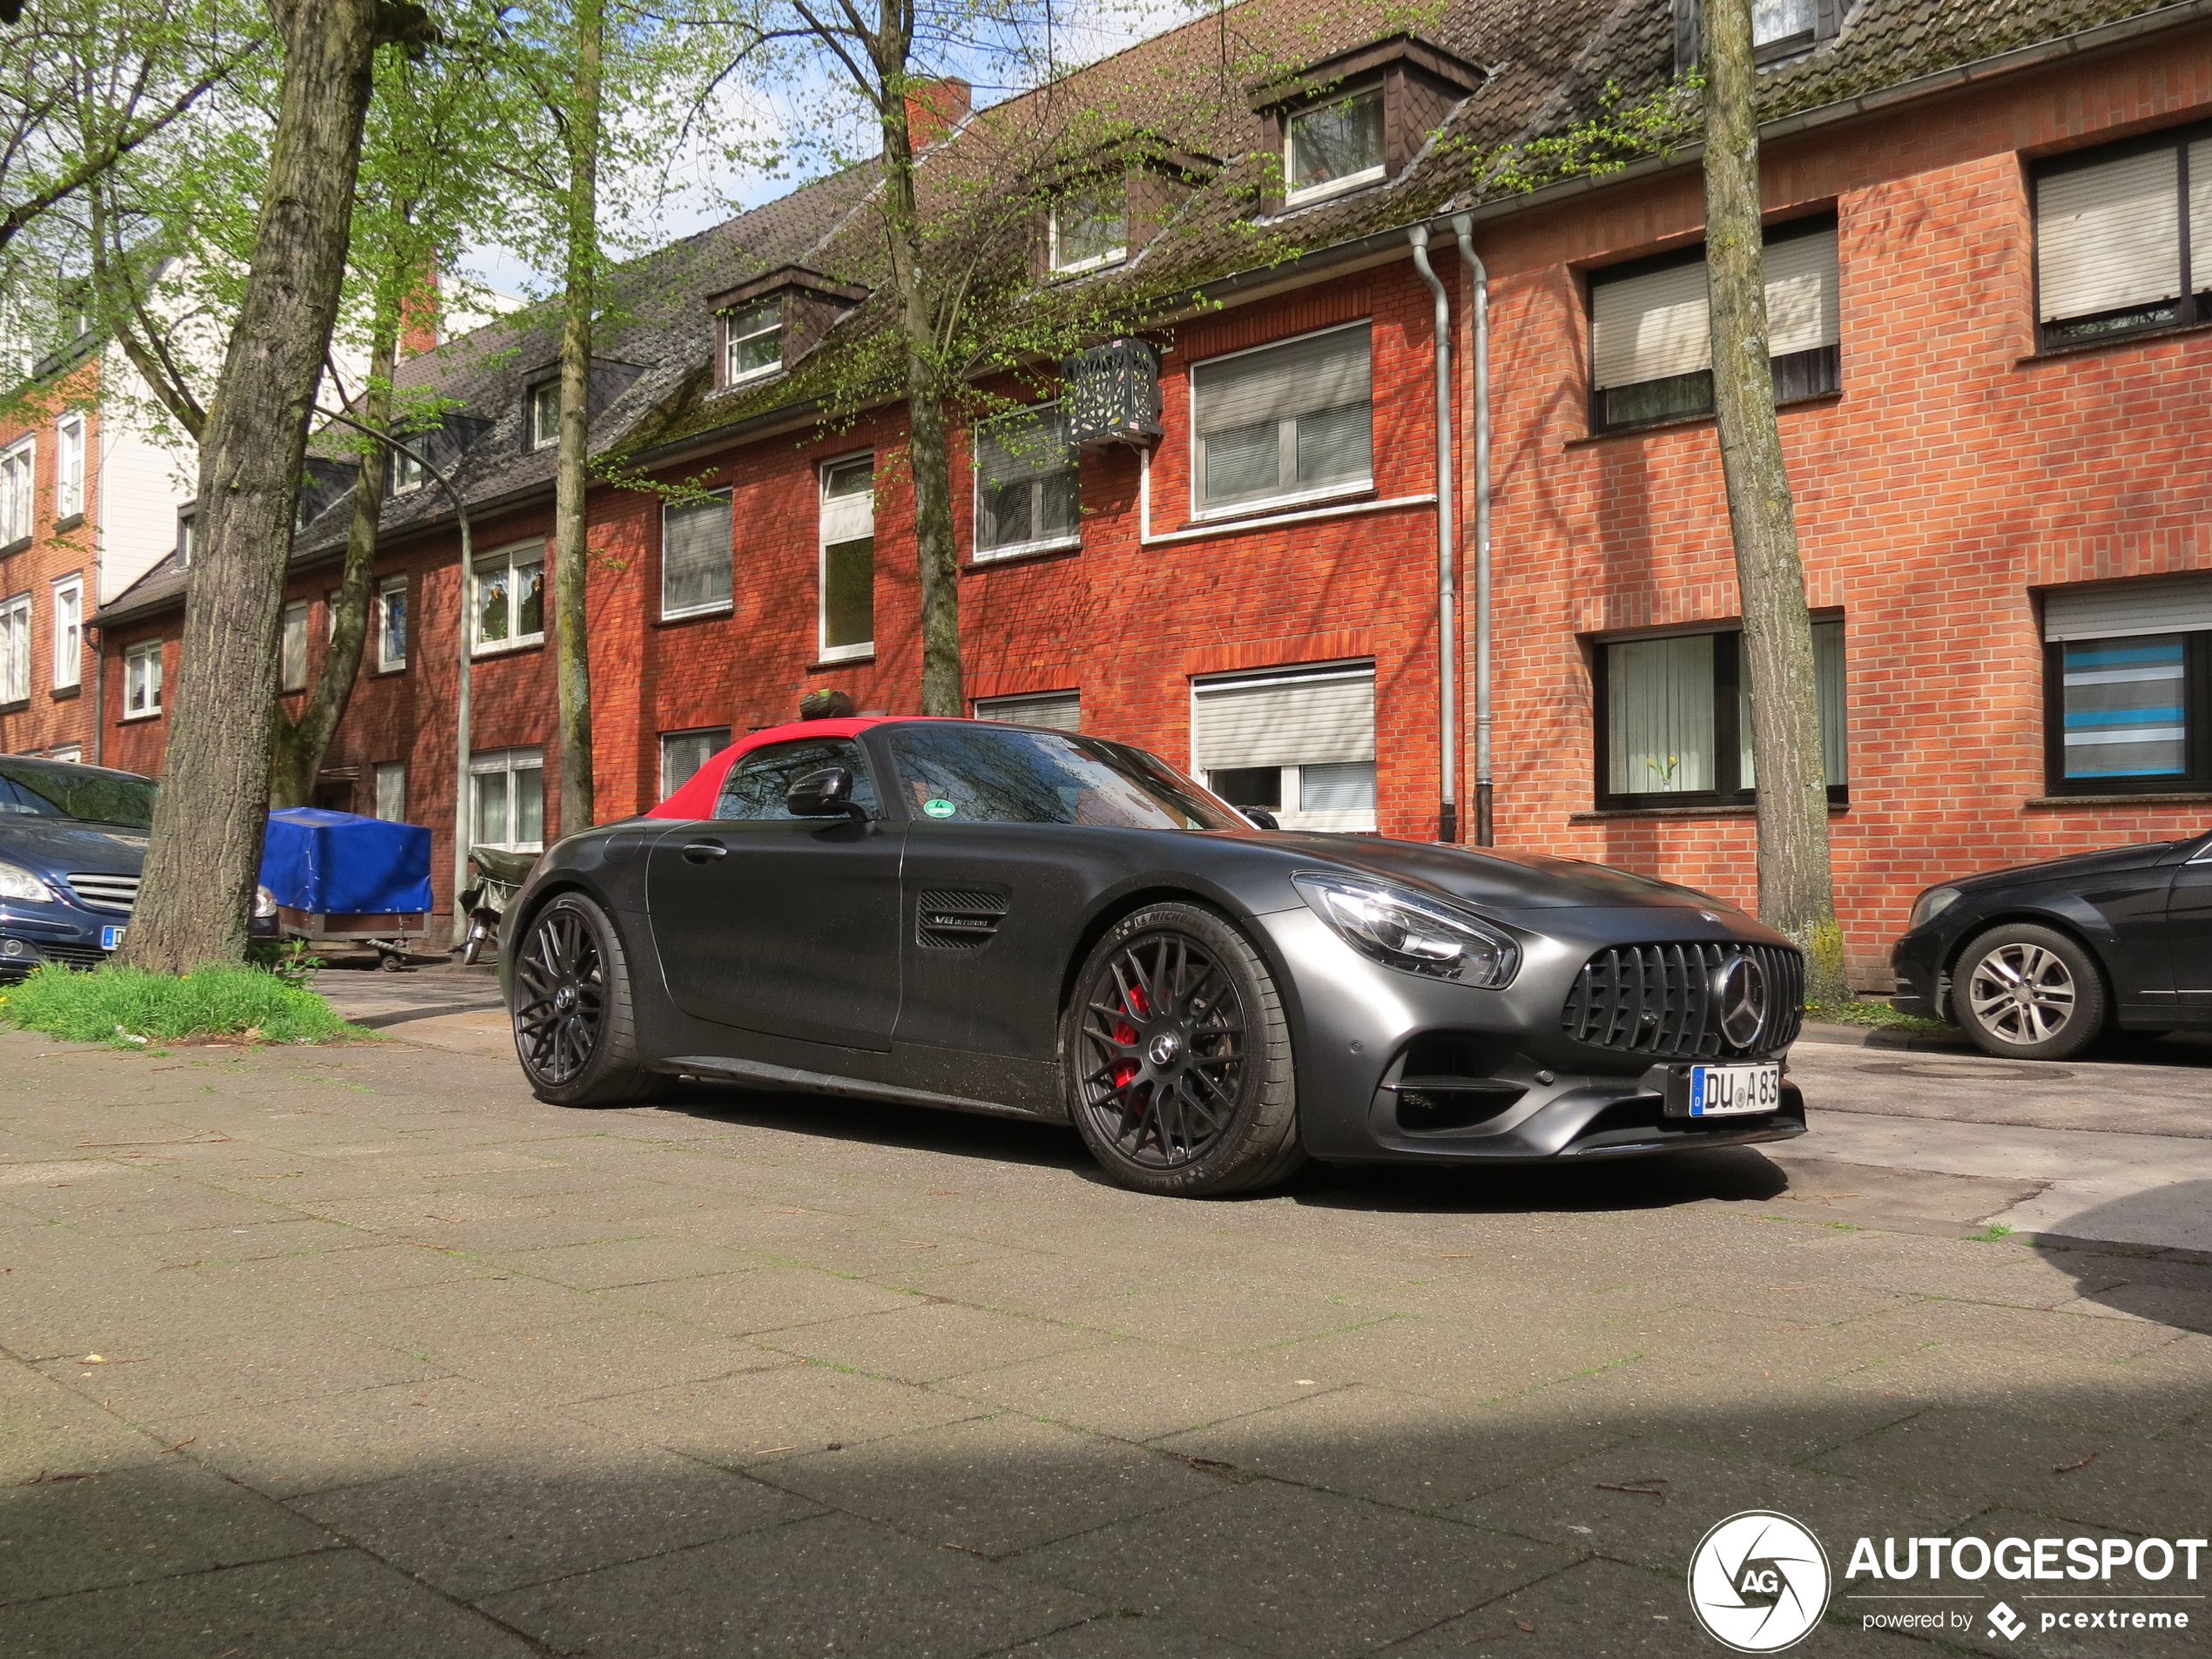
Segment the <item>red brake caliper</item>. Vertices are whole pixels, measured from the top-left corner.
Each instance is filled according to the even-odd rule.
[[[1124,1007],[1128,1013],[1141,1017],[1149,1011],[1149,1002],[1141,986],[1130,986],[1125,994]],[[1118,1089],[1127,1084],[1137,1076],[1139,1068],[1134,1061],[1124,1058],[1116,1062],[1113,1073],[1114,1086]],[[1133,1045],[1138,1038],[1136,1029],[1125,1021],[1117,1020],[1113,1029],[1113,1040],[1118,1044]],[[1136,1104],[1136,1110],[1141,1115],[1143,1102]]]

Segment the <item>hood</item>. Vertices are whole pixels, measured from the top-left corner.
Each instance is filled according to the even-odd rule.
[[[1578,907],[1669,907],[1738,914],[1738,907],[1703,893],[1615,867],[1534,853],[1362,837],[1266,833],[1263,839],[1284,851],[1307,853],[1316,863],[1357,869],[1403,885],[1422,887],[1478,907],[1500,911]]]
[[[146,844],[146,831],[63,819],[11,814],[0,817],[0,859],[44,873],[64,873],[71,872],[135,875],[141,872]]]
[[[2062,880],[2153,867],[2188,841],[2176,840],[2069,855],[2052,860],[2001,868],[1931,885],[1952,887],[1965,892],[1992,887],[2010,886],[2027,880]]]

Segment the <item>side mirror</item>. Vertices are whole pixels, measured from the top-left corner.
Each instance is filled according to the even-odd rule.
[[[851,799],[853,779],[850,768],[832,765],[806,775],[790,786],[785,798],[787,810],[795,817],[807,818],[842,816],[864,820],[868,817],[865,809]]]
[[[1272,813],[1264,807],[1251,806],[1240,806],[1238,810],[1258,828],[1269,831],[1278,831],[1281,826]]]

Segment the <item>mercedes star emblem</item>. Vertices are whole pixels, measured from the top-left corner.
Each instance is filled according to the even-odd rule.
[[[1749,956],[1737,954],[1722,965],[1714,976],[1713,993],[1723,1036],[1736,1049],[1749,1049],[1757,1041],[1768,1022],[1770,995],[1766,976],[1759,962]]]

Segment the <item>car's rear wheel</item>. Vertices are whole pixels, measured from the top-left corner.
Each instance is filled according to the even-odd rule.
[[[2026,922],[2000,926],[1972,940],[1961,955],[1952,981],[1953,1015],[1985,1052],[2008,1058],[2057,1060],[2078,1054],[2098,1037],[2107,1022],[2107,1000],[2101,973],[2089,953],[2072,937],[2050,928]]]
[[[1244,934],[1224,917],[1192,904],[1167,903],[1148,907],[1117,922],[1093,948],[1079,973],[1063,1026],[1062,1052],[1069,1112],[1091,1153],[1116,1184],[1162,1196],[1213,1197],[1268,1185],[1288,1176],[1305,1160],[1298,1136],[1292,1048],[1280,997],[1264,961]]]
[[[518,1057],[536,1097],[557,1105],[590,1107],[629,1104],[649,1092],[657,1079],[644,1064],[637,1041],[626,957],[618,932],[604,910],[590,898],[573,893],[558,895],[536,914],[519,945],[514,970],[512,1014]]]

